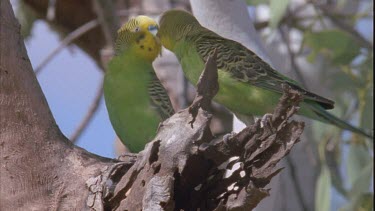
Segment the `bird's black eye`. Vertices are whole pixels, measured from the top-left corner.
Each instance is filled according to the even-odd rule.
[[[134,30],[134,32],[139,32],[140,31],[140,27],[136,27]]]

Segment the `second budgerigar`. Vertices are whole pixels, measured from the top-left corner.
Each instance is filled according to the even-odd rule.
[[[279,73],[254,53],[236,41],[224,38],[210,30],[203,27],[193,15],[187,12],[180,10],[171,10],[162,14],[159,23],[160,28],[158,34],[163,46],[175,53],[181,64],[185,75],[192,84],[196,84],[204,67],[204,63],[213,52],[217,49],[217,63],[220,89],[214,100],[220,103],[236,114],[242,120],[251,115],[263,115],[272,111],[278,103],[283,91],[282,87],[284,83],[303,94],[304,100],[300,105],[300,109],[298,114],[327,123],[332,124],[344,129],[372,138],[372,136],[361,129],[353,126],[326,111],[334,107],[334,103],[330,100],[313,93],[306,90],[297,82]]]

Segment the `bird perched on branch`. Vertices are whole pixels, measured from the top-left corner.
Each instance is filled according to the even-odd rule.
[[[242,120],[246,117],[252,115],[261,115],[271,112],[278,102],[283,90],[282,87],[284,83],[303,94],[304,100],[300,105],[299,114],[317,120],[335,125],[339,127],[365,136],[374,139],[371,135],[358,128],[347,123],[325,110],[334,108],[334,102],[304,89],[295,81],[283,75],[275,70],[253,52],[239,43],[235,41],[224,38],[210,30],[202,26],[193,15],[185,11],[179,10],[169,10],[162,14],[159,23],[160,28],[157,35],[160,39],[163,46],[175,53],[181,64],[185,75],[192,84],[196,84],[204,67],[204,63],[208,57],[217,49],[217,63],[219,78],[219,91],[214,99],[236,114]]]
[[[111,123],[116,133],[129,150],[133,152],[137,152],[143,149],[146,143],[150,141],[156,133],[160,121],[170,117],[174,112],[169,98],[166,91],[157,77],[153,68],[152,63],[161,51],[161,45],[159,41],[155,36],[157,32],[158,28],[157,22],[146,16],[138,16],[131,19],[118,30],[118,36],[116,42],[115,57],[108,63],[108,69],[105,75],[104,82],[104,95],[107,108]]]

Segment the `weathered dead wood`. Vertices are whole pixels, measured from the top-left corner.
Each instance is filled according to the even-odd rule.
[[[269,190],[264,188],[282,169],[275,169],[276,164],[285,156],[298,141],[305,124],[287,120],[298,111],[298,103],[302,100],[301,95],[287,87],[284,88],[284,94],[273,114],[269,114],[237,134],[231,134],[221,138],[213,137],[209,128],[211,115],[202,108],[207,108],[207,102],[211,101],[218,89],[215,54],[208,61],[198,84],[197,96],[192,106],[176,114],[161,124],[157,135],[153,141],[147,145],[144,151],[140,152],[134,165],[121,177],[117,174],[106,174],[107,181],[102,180],[101,184],[112,184],[104,187],[103,202],[98,201],[107,210],[237,210],[252,210],[265,197],[269,195]]]

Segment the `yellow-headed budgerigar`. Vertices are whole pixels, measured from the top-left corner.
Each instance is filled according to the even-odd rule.
[[[116,42],[115,57],[108,63],[108,69],[105,75],[104,84],[104,95],[107,108],[111,123],[116,133],[123,143],[133,152],[137,152],[143,149],[146,143],[150,141],[156,133],[159,122],[171,116],[174,112],[169,98],[164,88],[155,73],[152,64],[156,57],[160,54],[161,48],[161,44],[155,35],[158,29],[157,22],[146,16],[138,16],[131,19],[118,30],[118,36]]]
[[[175,53],[181,64],[185,75],[192,84],[196,84],[204,67],[204,63],[208,57],[217,49],[217,62],[219,78],[219,91],[214,99],[232,111],[240,117],[254,115],[261,115],[271,112],[278,102],[283,90],[281,85],[285,84],[302,93],[304,97],[304,101],[300,105],[299,114],[313,119],[332,124],[344,129],[372,138],[372,136],[362,130],[351,125],[330,114],[325,110],[334,108],[334,102],[306,90],[297,83],[276,71],[253,52],[239,43],[235,41],[224,38],[202,26],[192,14],[181,10],[171,10],[163,13],[160,19],[159,24],[160,29],[157,35],[160,39],[163,46]]]

